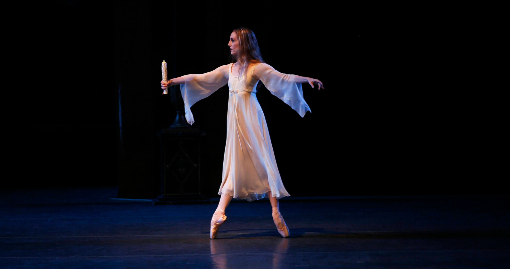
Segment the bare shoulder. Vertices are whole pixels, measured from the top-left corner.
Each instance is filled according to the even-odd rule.
[[[269,70],[273,70],[274,68],[268,64],[263,62],[261,63],[256,63],[254,67],[253,68],[253,72],[255,75],[260,74],[262,73],[260,72],[265,72]]]
[[[231,64],[225,64],[227,65],[223,65],[217,68],[216,70],[220,71],[222,74],[228,77],[228,76],[230,69]]]

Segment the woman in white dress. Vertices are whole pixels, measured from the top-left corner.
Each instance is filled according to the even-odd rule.
[[[186,118],[191,125],[195,122],[190,109],[193,104],[206,97],[228,83],[229,91],[227,122],[227,137],[224,155],[222,179],[218,194],[222,196],[211,221],[210,237],[215,239],[219,226],[226,221],[225,211],[232,198],[241,199],[251,201],[268,197],[272,207],[272,216],[278,231],[283,238],[289,236],[289,230],[280,214],[278,199],[289,196],[282,182],[277,166],[265,118],[256,96],[257,85],[260,80],[269,91],[290,106],[303,117],[307,111],[311,111],[303,97],[301,83],[309,83],[313,89],[315,84],[319,90],[324,86],[318,79],[280,73],[270,66],[263,62],[255,35],[252,31],[246,28],[242,28],[232,31],[228,45],[234,63],[221,66],[210,72],[203,74],[192,74],[172,79],[167,82],[161,82],[161,87],[165,89],[173,85],[180,85],[181,92],[184,102]]]

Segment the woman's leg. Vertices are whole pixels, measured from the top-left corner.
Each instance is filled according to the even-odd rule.
[[[284,220],[279,211],[279,203],[277,198],[272,196],[272,194],[270,190],[268,193],[269,198],[272,208],[272,215],[273,219],[278,231],[282,237],[288,237],[290,234],[289,230]]]
[[[225,193],[222,193],[218,206],[212,217],[211,221],[210,236],[211,239],[215,238],[217,234],[220,225],[221,225],[225,222],[227,218],[225,215],[225,211],[232,198],[233,197]]]
[[[229,195],[225,193],[222,193],[220,200],[218,204],[218,206],[215,213],[218,212],[225,214],[226,207],[227,207],[232,199],[232,196]]]
[[[272,192],[270,190],[268,193],[269,198],[273,211],[275,211],[273,210],[279,211],[279,204],[278,199],[275,199],[277,198],[272,196]]]

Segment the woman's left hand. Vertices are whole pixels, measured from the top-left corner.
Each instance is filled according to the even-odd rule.
[[[306,78],[308,82],[311,86],[313,88],[314,88],[314,84],[318,85],[318,90],[322,89],[320,88],[324,89],[324,86],[322,82],[317,79],[310,78]]]

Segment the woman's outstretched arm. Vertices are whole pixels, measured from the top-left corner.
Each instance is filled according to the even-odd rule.
[[[177,85],[181,85],[186,83],[190,81],[196,77],[199,82],[211,83],[215,84],[219,83],[222,84],[224,79],[228,80],[229,65],[224,65],[219,67],[212,71],[202,74],[190,74],[175,78],[172,79],[166,82],[161,81],[161,89],[165,89],[170,86]]]
[[[313,88],[315,83],[319,89],[323,87],[322,83],[318,80],[311,78],[288,74],[285,74],[277,71],[272,67],[262,62],[253,68],[253,76],[261,81],[271,93],[283,101],[303,117],[309,110],[311,112],[310,108],[303,97],[302,83],[308,82]]]
[[[171,86],[176,85],[185,84],[185,82],[190,80],[191,79],[197,75],[192,74],[188,74],[180,77],[174,78],[170,80],[165,82],[163,81],[161,81],[161,87],[162,89],[166,89]]]
[[[185,116],[189,124],[193,124],[194,119],[190,108],[197,102],[209,96],[217,90],[228,83],[228,65],[224,65],[219,67],[212,71],[202,74],[191,74],[172,79],[167,82],[161,82],[161,86],[163,89],[173,85],[180,85],[180,91],[184,102],[185,112]]]
[[[253,74],[259,79],[262,80],[267,77],[270,76],[276,77],[280,77],[285,80],[289,80],[298,83],[308,83],[314,89],[314,85],[318,85],[318,90],[324,89],[324,85],[320,80],[312,78],[295,75],[290,75],[281,73],[277,71],[272,67],[268,64],[262,63],[255,67]]]

